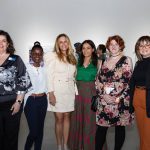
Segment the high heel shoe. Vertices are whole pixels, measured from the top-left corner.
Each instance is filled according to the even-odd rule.
[[[66,145],[64,145],[64,150],[69,150],[68,146]]]
[[[58,145],[58,150],[62,150],[62,149],[61,145]]]

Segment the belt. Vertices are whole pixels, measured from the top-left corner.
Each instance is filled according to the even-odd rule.
[[[147,89],[146,88],[145,86],[136,86],[136,88],[143,90]]]
[[[69,80],[71,79],[67,80],[58,80],[56,81],[63,82],[73,82],[75,80]]]
[[[47,94],[45,93],[39,93],[37,94],[33,93],[29,96],[37,97],[41,97]]]

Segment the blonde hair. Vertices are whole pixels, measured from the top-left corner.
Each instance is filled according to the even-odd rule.
[[[57,55],[59,60],[65,62],[66,62],[64,58],[64,55],[61,51],[59,47],[59,46],[58,42],[61,37],[65,37],[67,41],[69,46],[67,51],[66,54],[67,54],[66,58],[67,62],[73,65],[77,65],[75,64],[77,63],[75,57],[73,53],[73,49],[71,45],[71,42],[69,38],[66,34],[62,33],[63,34],[59,34],[56,39],[54,49],[54,53],[55,51]]]

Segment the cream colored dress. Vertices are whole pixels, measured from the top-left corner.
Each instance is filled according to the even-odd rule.
[[[75,74],[76,66],[68,63],[65,63],[59,60],[55,52],[49,52],[45,54],[44,59],[46,67],[47,72],[47,76],[48,92],[54,91],[54,94],[56,98],[56,102],[55,106],[50,105],[50,106],[49,110],[53,112],[67,112],[74,111],[75,92],[74,76]]]

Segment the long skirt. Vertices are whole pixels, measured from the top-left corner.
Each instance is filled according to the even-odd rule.
[[[75,110],[76,111],[72,112],[71,119],[71,125],[70,129],[69,140],[68,144],[70,149],[73,150],[95,150],[95,141],[96,123],[96,114],[91,109],[91,99],[96,93],[95,85],[94,81],[92,82],[87,82],[79,81],[77,82],[78,92],[80,94],[76,95],[75,104]]]

